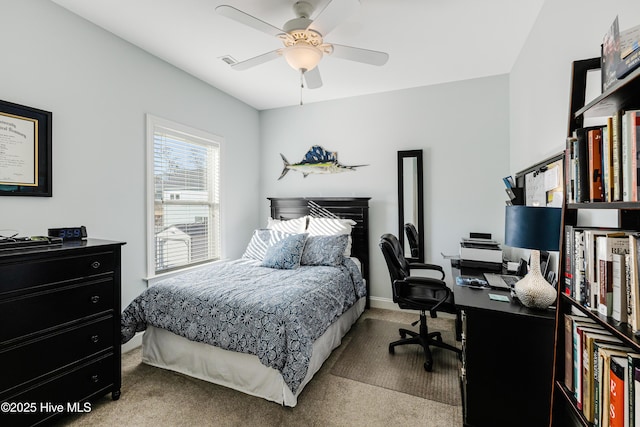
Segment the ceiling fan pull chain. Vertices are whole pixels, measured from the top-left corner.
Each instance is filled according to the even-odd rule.
[[[300,73],[300,104],[302,107],[303,103],[303,94],[304,82],[303,78],[304,72],[301,68]]]

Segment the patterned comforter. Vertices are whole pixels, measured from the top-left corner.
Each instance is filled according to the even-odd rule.
[[[165,329],[190,340],[207,343],[228,350],[256,355],[263,364],[280,371],[287,385],[294,394],[306,375],[314,340],[321,336],[332,323],[366,293],[362,277],[355,263],[348,257],[340,267],[303,266],[293,270],[282,270],[260,267],[258,262],[244,259],[221,263],[164,280],[148,288],[123,311],[121,323],[121,342],[126,343],[137,332],[144,331],[148,325]]]

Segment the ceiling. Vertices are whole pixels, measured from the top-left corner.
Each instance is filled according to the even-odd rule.
[[[360,0],[360,7],[324,38],[328,42],[387,52],[390,60],[384,65],[379,67],[327,56],[318,64],[323,83],[322,88],[301,90],[299,73],[291,68],[282,57],[244,71],[236,71],[219,58],[229,55],[239,62],[282,47],[282,43],[276,38],[241,24],[217,13],[214,9],[221,4],[230,5],[279,28],[288,20],[295,17],[292,7],[294,0],[51,0],[59,5],[211,85],[260,110],[300,104],[301,98],[308,103],[509,73],[532,27],[544,1],[481,0]],[[330,0],[308,0],[319,12]]]

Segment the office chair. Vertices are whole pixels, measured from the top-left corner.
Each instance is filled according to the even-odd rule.
[[[393,354],[395,346],[409,344],[418,344],[423,347],[425,354],[424,370],[432,371],[433,361],[429,346],[436,346],[456,352],[461,358],[461,350],[442,341],[441,332],[429,332],[426,317],[426,311],[429,311],[431,317],[436,319],[438,311],[456,314],[456,338],[460,340],[461,330],[461,324],[459,312],[456,308],[453,294],[444,281],[432,278],[411,276],[411,269],[424,269],[438,271],[442,274],[441,280],[445,277],[444,270],[438,265],[418,263],[408,263],[403,254],[403,249],[396,237],[391,234],[384,234],[381,238],[379,245],[385,258],[391,280],[393,295],[393,301],[397,303],[401,309],[420,310],[420,319],[412,324],[414,326],[420,322],[419,332],[401,328],[399,332],[401,339],[389,344],[389,352]]]
[[[411,257],[415,258],[419,258],[419,238],[418,231],[412,223],[404,223],[404,228],[409,246],[410,247]]]

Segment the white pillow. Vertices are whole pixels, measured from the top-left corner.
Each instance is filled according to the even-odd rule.
[[[321,218],[309,217],[309,221],[306,232],[311,236],[332,235],[336,235],[345,234],[350,236],[344,254],[347,257],[351,256],[352,241],[351,236],[352,226],[357,224],[356,222],[350,219],[328,218]]]
[[[268,218],[267,224],[266,228],[269,229],[281,231],[288,233],[295,234],[305,233],[307,222],[307,216],[302,217],[288,220],[279,220],[271,218]]]

